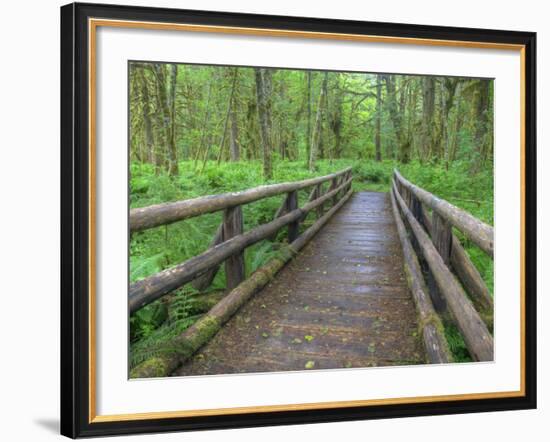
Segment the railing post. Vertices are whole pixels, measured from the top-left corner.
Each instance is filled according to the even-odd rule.
[[[434,211],[432,214],[432,241],[446,265],[449,265],[452,245],[452,228],[449,222],[440,216]]]
[[[292,191],[287,194],[286,203],[286,214],[298,208],[298,191]],[[291,243],[299,236],[299,219],[298,221],[293,222],[288,225],[288,242]]]
[[[413,194],[409,192],[410,200],[410,208],[412,213],[416,220],[417,219],[423,226],[423,209],[421,201]]]
[[[340,183],[340,185],[344,184],[347,180],[349,175],[349,171],[342,175],[342,177]],[[338,199],[339,200],[346,192],[346,188],[343,188],[341,192],[339,192]]]
[[[320,204],[316,209],[317,220],[323,216],[324,208],[323,210],[324,204]],[[322,183],[321,183],[317,185],[316,186],[316,198],[317,198],[321,197],[323,193],[322,190]]]
[[[244,251],[242,251],[230,257],[225,261],[226,283],[226,288],[229,290],[233,289],[243,281],[245,276],[245,268]],[[241,206],[236,206],[228,208],[224,211],[223,232],[224,242],[235,236],[239,235],[243,233],[243,223],[242,210]]]
[[[219,269],[219,266],[216,266],[194,280],[193,280],[191,284],[195,289],[199,291],[203,291],[207,289],[211,284],[217,273]],[[215,247],[216,245],[221,244],[224,240],[223,235],[224,223],[222,222],[219,226],[213,239],[210,244],[209,248]]]
[[[447,304],[445,299],[437,286],[436,282],[433,275],[429,269],[427,271],[427,276],[426,280],[431,300],[436,311],[441,314],[447,313]],[[424,221],[424,210],[421,202],[415,194],[403,186],[402,189],[405,194],[403,198],[408,205],[412,214],[419,224],[426,229],[426,224]],[[411,241],[418,254],[420,252],[420,248],[416,238],[414,235]],[[431,235],[429,231],[427,235]]]
[[[318,197],[318,191],[317,186],[314,186],[309,195],[307,203],[315,201]],[[300,223],[304,221],[307,218],[308,214],[309,213],[305,213],[300,219]],[[286,206],[286,199],[285,201],[285,208]]]
[[[331,184],[329,190],[328,190],[329,192],[337,188],[338,186],[338,177],[331,179]],[[336,195],[335,194],[332,198],[332,204],[333,206],[337,204],[338,200],[338,196]]]

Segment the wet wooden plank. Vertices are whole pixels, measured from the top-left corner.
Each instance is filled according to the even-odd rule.
[[[355,194],[304,249],[278,275],[275,279],[236,313],[212,340],[173,375],[200,375],[280,371],[316,369],[405,365],[425,363],[425,355],[421,340],[417,333],[418,325],[414,303],[407,286],[403,268],[402,252],[393,218],[388,193],[361,192]]]

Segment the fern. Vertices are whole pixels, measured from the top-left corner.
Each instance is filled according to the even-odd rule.
[[[164,256],[162,252],[149,257],[137,256],[130,256],[130,281],[134,282],[144,278],[161,270],[161,262]]]
[[[183,332],[199,319],[203,315],[196,315],[178,319],[172,319],[166,322],[160,327],[151,332],[148,336],[138,341],[131,346],[129,362],[131,369],[140,363],[150,358],[168,353],[177,352],[177,348],[172,346],[171,341]]]

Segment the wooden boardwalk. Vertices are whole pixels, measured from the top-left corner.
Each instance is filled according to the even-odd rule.
[[[405,279],[401,246],[397,234],[388,193],[360,192],[354,195],[300,253],[270,283],[235,314],[210,342],[175,372],[176,376],[359,367],[413,364],[425,363],[425,354],[419,333],[416,310]]]

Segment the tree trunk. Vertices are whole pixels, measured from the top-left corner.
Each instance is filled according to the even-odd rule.
[[[475,133],[474,137],[479,156],[479,161],[475,162],[472,171],[475,173],[483,166],[488,156],[491,138],[488,136],[489,130],[489,97],[490,81],[484,80],[479,80],[477,87],[477,95],[475,104]]]
[[[449,151],[449,145],[448,122],[450,110],[452,108],[456,89],[459,80],[452,78],[443,78],[443,86],[441,92],[441,109],[440,132],[440,145],[439,152],[445,163],[446,168],[448,169]]]
[[[314,171],[317,158],[320,138],[322,129],[321,124],[322,116],[324,108],[326,98],[328,75],[325,71],[321,88],[319,95],[318,105],[316,115],[315,123],[311,137],[311,142],[310,155],[308,167],[310,171]]]
[[[333,152],[331,158],[340,158],[342,146],[341,147],[341,142],[342,117],[343,95],[340,85],[340,79],[339,74],[336,74],[336,85],[333,103],[333,109],[331,113],[330,126],[334,135],[334,147]]]
[[[178,175],[179,171],[178,165],[177,144],[176,117],[176,94],[177,80],[178,64],[171,64],[170,93],[170,99],[169,103],[170,111],[170,124],[169,129],[170,133],[169,150],[169,156],[170,160],[169,167],[169,175],[174,176]]]
[[[307,122],[306,145],[306,162],[309,167],[310,150],[311,132],[311,71],[307,71],[306,76],[307,74]]]
[[[167,171],[171,174],[175,171],[177,174],[177,162],[174,167],[172,164],[173,154],[175,152],[175,145],[173,153],[172,148],[172,142],[175,142],[175,138],[173,138],[172,125],[173,125],[171,104],[169,100],[167,89],[167,84],[165,70],[165,65],[156,63],[158,64],[154,64],[154,71],[156,79],[157,95],[157,101],[160,112],[158,112],[159,125],[162,130],[164,137],[163,149],[158,151],[158,155]]]
[[[240,148],[238,140],[238,129],[237,118],[236,114],[235,105],[234,105],[231,111],[230,117],[231,121],[231,130],[230,145],[230,149],[231,161],[235,162],[240,161]]]
[[[452,130],[450,146],[449,153],[449,161],[452,162],[456,159],[459,141],[459,132],[461,128],[463,121],[463,113],[461,110],[462,97],[461,92],[461,84],[457,85],[456,95],[457,97],[456,110],[454,118],[454,122]]]
[[[199,146],[195,156],[194,165],[195,170],[202,153],[206,143],[207,139],[208,125],[210,117],[210,112],[211,108],[210,103],[211,98],[213,81],[209,81],[208,90],[206,104],[206,110],[204,118],[202,125],[201,133],[201,137]]]
[[[381,119],[382,105],[381,101],[382,85],[382,76],[377,74],[376,93],[376,102],[375,139],[375,155],[376,161],[380,162],[382,157],[381,156]]]
[[[269,118],[269,113],[267,97],[267,90],[271,88],[266,85],[266,81],[270,81],[270,76],[266,73],[267,69],[255,68],[255,77],[258,108],[258,115],[260,126],[260,132],[262,144],[263,174],[265,180],[271,179],[273,175],[272,168],[272,151]]]
[[[150,163],[155,163],[154,146],[154,136],[152,128],[151,115],[151,106],[147,81],[143,69],[139,69],[140,73],[139,80],[140,80],[143,103],[143,117],[145,136],[147,150],[146,155],[147,161]]]
[[[391,75],[385,75],[384,77],[386,85],[388,105],[391,120],[393,124],[397,142],[399,147],[398,156],[399,160],[403,163],[408,163],[410,159],[410,140],[408,135],[404,129],[403,116],[405,105],[405,89],[406,91],[405,84],[402,84],[400,90],[399,108],[398,110],[397,102],[395,77]]]
[[[429,76],[424,76],[422,79],[422,95],[423,99],[422,104],[422,132],[420,152],[420,157],[422,161],[427,160],[433,149],[433,126],[435,103],[435,81],[433,77]]]
[[[219,165],[222,159],[228,125],[231,118],[231,114],[234,113],[233,104],[238,75],[238,69],[234,68],[232,84],[228,103],[227,108],[222,135],[220,143],[218,158],[217,162]],[[233,126],[231,130],[233,136],[233,130]],[[233,148],[233,146],[230,147]]]

